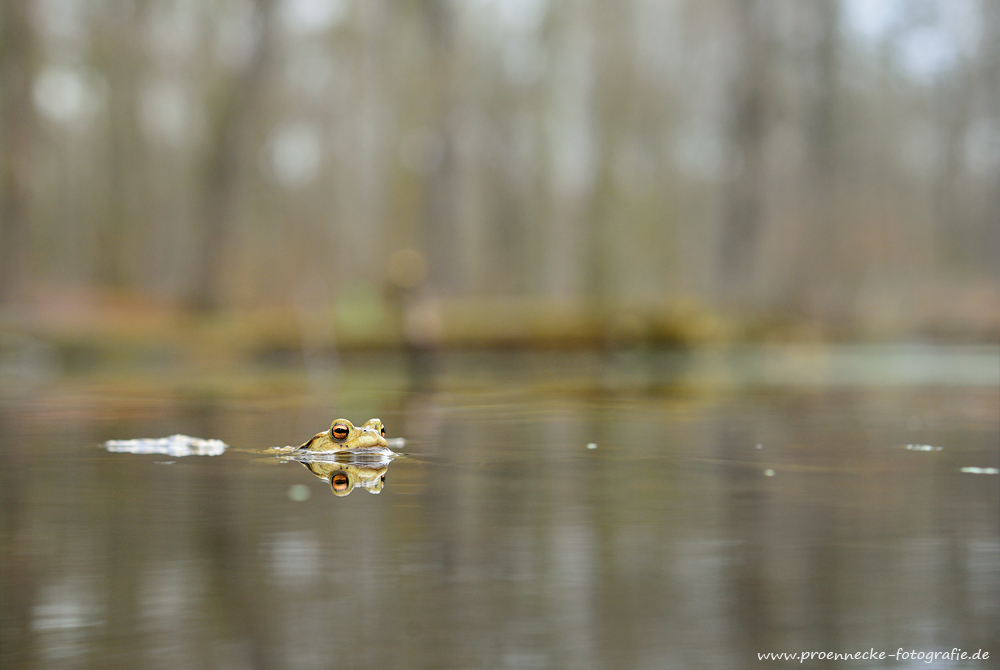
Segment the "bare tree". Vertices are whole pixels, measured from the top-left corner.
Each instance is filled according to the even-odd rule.
[[[986,46],[982,58],[982,76],[984,92],[988,109],[996,110],[1000,108],[1000,2],[994,1],[983,2],[984,22],[984,35],[981,43]],[[1000,166],[994,166],[995,185],[992,189],[992,197],[988,198],[981,225],[984,234],[983,247],[984,253],[983,264],[995,278],[1000,274]]]
[[[108,78],[108,125],[106,211],[98,224],[96,273],[98,281],[106,286],[123,287],[132,284],[134,280],[130,258],[138,244],[133,244],[132,239],[141,237],[142,227],[147,223],[143,214],[144,195],[141,188],[142,162],[136,104],[139,81],[144,69],[140,48],[143,11],[146,7],[144,0],[135,0],[100,13],[102,19],[95,29],[97,37],[92,46],[94,59]]]
[[[426,247],[426,256],[430,262],[430,278],[436,289],[448,292],[456,288],[459,272],[456,226],[457,183],[459,128],[456,73],[457,45],[454,9],[448,0],[423,0],[421,4],[423,29],[430,48],[429,70],[426,83],[432,88],[431,101],[430,139],[436,144],[436,156],[428,162],[425,176],[422,213],[420,224]]]
[[[806,125],[807,170],[805,175],[806,213],[799,247],[792,250],[794,271],[788,288],[792,295],[792,308],[801,313],[807,313],[817,307],[817,301],[825,304],[825,309],[832,309],[827,293],[835,282],[838,263],[844,260],[839,254],[838,242],[843,236],[837,211],[836,188],[836,153],[837,149],[836,112],[838,83],[839,27],[839,3],[818,0],[808,6],[818,27],[811,65],[813,86],[806,93],[808,99]]]
[[[751,276],[755,247],[763,221],[765,192],[764,142],[768,118],[768,76],[769,44],[765,11],[767,4],[761,0],[733,0],[738,44],[738,72],[733,85],[733,104],[731,138],[735,163],[728,193],[719,257],[721,276],[726,291],[731,292],[740,286],[743,293]]]
[[[237,202],[240,166],[247,157],[248,133],[255,115],[259,109],[265,83],[268,60],[272,46],[274,25],[273,0],[254,0],[256,31],[252,52],[246,63],[235,73],[219,84],[208,104],[208,142],[202,162],[199,188],[200,194],[199,219],[200,229],[195,247],[194,283],[189,292],[188,303],[198,310],[214,310],[223,304],[222,287],[225,270],[224,257],[234,223],[233,218]]]
[[[18,299],[23,291],[30,249],[29,228],[29,199],[28,186],[35,116],[31,101],[34,56],[33,31],[28,18],[29,0],[10,0],[3,4],[4,11],[0,12],[0,83],[2,137],[0,151],[0,252],[0,302],[10,302]]]

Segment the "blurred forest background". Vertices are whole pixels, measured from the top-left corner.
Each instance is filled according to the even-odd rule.
[[[4,0],[1,5],[0,283],[3,336],[10,346],[27,336],[56,341],[187,341],[209,331],[222,342],[257,350],[305,347],[694,345],[723,341],[908,340],[995,341],[1000,327],[1000,0],[61,0]]]

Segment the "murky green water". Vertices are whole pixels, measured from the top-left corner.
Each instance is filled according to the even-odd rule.
[[[246,391],[246,381],[195,392],[196,385],[160,387],[156,377],[121,383],[91,378],[7,389],[0,406],[2,505],[2,668],[759,668],[758,652],[983,649],[1000,656],[1000,478],[989,469],[1000,467],[1000,388],[971,378],[921,372],[920,379],[889,374],[828,384],[813,375],[764,383],[773,365],[751,358],[731,373],[755,383],[700,385],[685,377],[695,364],[682,361],[604,360],[495,355],[442,363],[440,376],[401,384],[400,361],[373,357],[342,361],[339,376],[266,379]],[[305,441],[336,417],[383,419],[391,437],[406,437],[405,454],[386,467],[384,487],[376,496],[359,486],[342,498],[304,466],[253,451]],[[224,455],[177,457],[106,452],[103,440],[176,434],[222,439],[232,447]],[[881,662],[851,661],[851,667],[928,667],[891,659]],[[940,662],[948,667],[998,667],[991,661]]]

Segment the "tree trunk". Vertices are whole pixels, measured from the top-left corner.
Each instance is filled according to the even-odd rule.
[[[729,189],[719,257],[720,271],[724,292],[745,294],[753,272],[753,260],[757,238],[762,224],[765,194],[764,155],[764,144],[767,122],[767,37],[764,33],[762,13],[763,3],[758,0],[734,0],[740,45],[739,53],[740,69],[734,85],[734,106],[731,135],[735,164]]]
[[[188,305],[198,311],[216,311],[223,303],[224,256],[230,239],[239,178],[239,169],[244,157],[243,149],[247,144],[245,136],[256,113],[264,84],[273,31],[272,0],[255,0],[255,11],[260,20],[260,33],[252,56],[240,72],[223,84],[216,99],[210,102],[207,152],[204,158],[200,188],[200,229],[196,231],[194,283],[189,292]]]
[[[30,249],[30,237],[27,184],[30,178],[31,142],[35,121],[31,92],[33,73],[33,30],[29,21],[27,0],[6,0],[3,16],[0,20],[0,75],[2,83],[2,119],[2,146],[0,150],[0,251],[0,303],[13,303],[25,293]]]

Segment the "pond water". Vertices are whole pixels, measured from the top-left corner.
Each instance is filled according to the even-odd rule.
[[[759,668],[758,653],[987,650],[989,661],[939,661],[930,667],[997,667],[1000,587],[1000,351],[989,348],[975,351],[856,351],[775,359],[765,351],[708,363],[681,357],[471,353],[416,363],[388,356],[347,357],[310,374],[268,369],[201,380],[170,371],[5,383],[0,402],[2,547],[0,667],[19,668]],[[344,467],[311,468],[267,454],[268,447],[302,443],[336,419],[382,419],[401,456],[349,476],[347,495],[335,495],[329,478]],[[211,455],[109,452],[103,442],[179,434],[224,441],[230,448]],[[850,661],[851,667],[928,667],[920,660]]]

